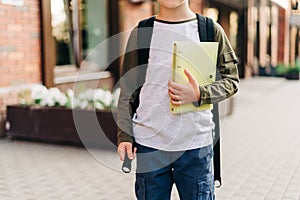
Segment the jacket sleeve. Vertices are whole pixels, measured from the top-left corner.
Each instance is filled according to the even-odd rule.
[[[215,41],[219,43],[218,51],[217,70],[217,77],[219,77],[217,81],[211,84],[204,86],[200,86],[200,90],[201,96],[199,101],[200,105],[206,104],[217,103],[235,94],[238,90],[239,79],[238,75],[237,62],[237,58],[222,28],[218,23],[214,23],[215,33]]]
[[[122,142],[129,142],[133,143],[133,138],[132,115],[132,108],[130,102],[132,100],[134,92],[138,86],[138,79],[136,67],[138,66],[137,40],[137,31],[135,28],[131,33],[128,40],[123,62],[123,66],[121,74],[121,77],[119,81],[121,90],[117,110],[117,118],[118,132],[117,136],[119,145]]]

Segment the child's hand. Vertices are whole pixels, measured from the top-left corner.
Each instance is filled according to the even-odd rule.
[[[169,86],[169,95],[171,99],[171,103],[176,106],[183,105],[181,104],[186,104],[199,101],[200,97],[200,92],[199,85],[197,81],[191,73],[186,69],[185,68],[184,72],[188,79],[188,83],[184,85],[176,83],[172,81],[169,81],[168,88]]]
[[[128,142],[121,142],[118,147],[118,153],[121,161],[124,161],[125,155],[126,151],[127,152],[129,159],[133,160],[136,156],[136,154],[137,148],[132,149],[132,143]]]

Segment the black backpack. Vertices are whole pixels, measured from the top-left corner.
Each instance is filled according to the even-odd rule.
[[[151,17],[143,20],[139,22],[138,26],[137,39],[138,52],[139,60],[138,62],[139,66],[148,64],[148,62],[152,32],[155,19],[155,15]],[[220,187],[222,183],[221,180],[221,171],[220,148],[220,138],[219,115],[219,111],[218,104],[214,104],[212,112],[213,114],[213,120],[215,124],[214,135],[214,149],[213,147],[214,155],[213,159],[214,171],[214,179],[215,183],[218,182],[215,187]],[[212,19],[203,16],[197,13],[198,27],[199,37],[202,42],[215,42],[214,28],[214,24]],[[131,102],[132,108],[132,113],[136,113],[135,112],[139,104],[139,98],[135,98],[135,102]],[[141,87],[136,91],[139,94]],[[138,76],[144,78],[145,74]],[[147,28],[146,32],[141,28]],[[220,77],[217,73],[217,79]]]

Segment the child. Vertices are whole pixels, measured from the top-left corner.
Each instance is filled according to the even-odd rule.
[[[121,92],[118,109],[118,125],[120,130],[118,134],[118,153],[122,161],[127,152],[129,159],[134,159],[137,153],[137,169],[135,189],[137,199],[160,200],[169,199],[174,182],[181,200],[214,199],[214,185],[212,169],[213,143],[212,131],[214,127],[211,110],[178,114],[172,114],[169,110],[170,103],[174,105],[179,105],[196,102],[200,105],[210,103],[216,103],[229,97],[237,92],[239,82],[235,55],[222,28],[214,22],[215,41],[219,42],[218,61],[217,68],[221,79],[207,86],[199,86],[193,75],[186,69],[185,74],[189,80],[188,84],[182,85],[170,81],[172,76],[172,42],[180,40],[200,41],[196,14],[191,11],[188,5],[188,0],[159,0],[160,10],[154,21],[149,56],[144,65],[140,66],[141,55],[137,49],[137,29],[133,30],[128,41],[123,67],[123,75],[120,82]]]

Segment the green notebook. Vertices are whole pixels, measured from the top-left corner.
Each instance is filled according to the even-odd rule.
[[[184,73],[184,69],[188,69],[193,75],[197,80],[199,85],[204,86],[215,82],[216,74],[216,68],[218,49],[218,42],[202,42],[180,41],[175,41],[173,48],[173,59],[172,76],[172,80],[177,83],[184,84],[188,84],[188,79]],[[205,104],[199,107],[196,107],[191,103],[179,106],[175,106],[170,103],[170,109],[172,113],[180,113],[197,111],[211,109],[213,108],[212,104]]]

